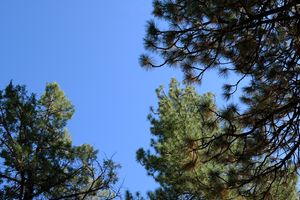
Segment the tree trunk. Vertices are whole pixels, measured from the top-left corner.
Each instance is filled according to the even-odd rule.
[[[24,197],[23,200],[32,200],[33,198],[34,187],[34,183],[32,179],[32,177],[33,177],[31,172],[28,173],[28,178],[26,182],[25,189]]]

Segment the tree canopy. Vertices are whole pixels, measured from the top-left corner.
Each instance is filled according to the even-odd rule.
[[[247,171],[242,171],[249,163],[260,159],[250,155],[237,162],[233,161],[232,153],[225,151],[226,145],[222,142],[216,143],[206,148],[201,148],[212,137],[217,137],[223,134],[227,127],[221,124],[217,116],[213,111],[217,111],[214,101],[214,96],[210,93],[199,95],[191,85],[184,88],[180,88],[179,84],[174,78],[170,84],[168,93],[161,86],[157,91],[158,101],[158,109],[153,109],[149,117],[151,128],[152,139],[150,144],[152,148],[148,150],[139,149],[137,153],[137,159],[144,166],[148,173],[160,184],[160,188],[153,192],[149,192],[149,198],[154,200],[159,199],[197,199],[201,200],[212,199],[238,199],[242,200],[251,199],[271,199],[284,200],[289,199],[293,200],[298,199],[296,186],[297,182],[297,175],[293,173],[284,174],[282,171],[277,173],[281,178],[276,179],[276,176],[267,176],[261,177],[245,187],[239,187],[243,180],[240,176],[247,177],[253,175],[254,168],[248,167]],[[234,153],[241,152],[243,147],[240,141],[231,141]],[[219,159],[215,160],[211,160],[211,156],[217,152],[223,152]]]
[[[231,153],[232,161],[239,162],[249,156],[256,158],[243,167],[243,171],[253,170],[250,176],[245,177],[240,187],[246,187],[265,177],[273,176],[277,180],[282,178],[283,174],[292,171],[296,172],[299,168],[300,142],[300,69],[299,65],[300,53],[300,1],[290,0],[254,0],[250,1],[238,0],[154,0],[153,3],[155,20],[149,21],[145,38],[145,47],[151,54],[141,56],[140,60],[141,66],[148,67],[179,66],[184,73],[187,81],[194,82],[200,82],[208,70],[216,70],[221,76],[238,77],[238,81],[227,80],[223,88],[225,99],[229,99],[239,88],[243,81],[240,98],[244,108],[240,110],[238,105],[230,105],[225,109],[216,112],[217,117],[227,127],[224,132],[217,137],[212,137],[205,144],[201,144],[198,148],[209,148],[212,143],[225,145],[224,150],[209,156],[215,160],[221,159],[224,154]],[[236,141],[240,144],[243,151],[234,152]],[[159,59],[156,63],[152,57]]]
[[[65,199],[91,199],[94,197],[98,199],[111,199],[115,197],[114,184],[117,180],[115,169],[118,167],[111,159],[104,159],[102,164],[97,159],[97,152],[91,145],[85,144],[78,146],[73,146],[70,136],[66,128],[67,121],[70,120],[74,112],[74,107],[64,94],[56,83],[51,83],[47,85],[45,92],[39,99],[36,94],[28,94],[24,86],[9,84],[4,90],[0,91],[0,196],[1,199],[18,199],[22,200],[39,199],[50,199],[54,200]]]

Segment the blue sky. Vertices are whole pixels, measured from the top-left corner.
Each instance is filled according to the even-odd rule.
[[[166,68],[148,71],[141,69],[138,64],[138,57],[143,51],[143,38],[145,31],[146,21],[151,18],[151,1],[131,0],[115,1],[93,0],[30,0],[26,1],[4,0],[0,2],[0,67],[1,71],[0,88],[3,89],[11,79],[16,84],[26,84],[29,91],[41,94],[45,87],[45,83],[57,81],[75,106],[76,112],[68,127],[75,145],[86,143],[91,144],[100,151],[100,159],[105,153],[108,157],[114,155],[114,160],[121,164],[122,168],[119,172],[120,179],[124,180],[123,187],[132,191],[144,191],[154,189],[155,184],[151,177],[147,177],[146,172],[135,160],[135,152],[140,147],[147,147],[150,141],[149,124],[146,119],[150,105],[156,105],[155,89],[161,84],[167,85],[172,77],[176,77],[181,81],[182,74],[178,71]],[[216,75],[209,74],[206,78],[202,87],[198,88],[201,93],[207,91],[220,92],[220,85]],[[216,101],[221,102],[218,95]]]

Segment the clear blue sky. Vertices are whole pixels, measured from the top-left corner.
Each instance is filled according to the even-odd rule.
[[[114,1],[94,0],[1,0],[0,5],[0,65],[1,73],[0,86],[2,90],[11,79],[16,84],[23,84],[27,85],[28,90],[40,94],[44,89],[47,82],[57,81],[76,107],[76,112],[68,126],[75,144],[89,143],[101,151],[100,159],[104,152],[108,157],[114,154],[114,159],[123,166],[119,171],[120,179],[124,181],[123,187],[132,191],[144,191],[154,189],[155,184],[151,177],[147,177],[146,172],[135,160],[135,152],[140,147],[147,147],[150,141],[149,124],[146,119],[150,106],[157,102],[154,90],[161,84],[167,85],[173,76],[181,80],[182,73],[167,68],[151,71],[145,71],[138,66],[138,57],[143,51],[143,38],[146,21],[151,18],[151,1],[131,0]],[[200,92],[212,91],[220,93],[220,85],[214,76],[208,76],[203,87],[199,88]]]

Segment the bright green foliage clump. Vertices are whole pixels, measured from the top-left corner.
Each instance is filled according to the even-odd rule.
[[[169,92],[165,93],[162,87],[157,90],[157,94],[159,101],[157,110],[152,109],[149,119],[151,123],[151,133],[153,137],[151,141],[151,150],[140,149],[137,153],[137,159],[146,169],[149,175],[153,176],[156,181],[160,184],[161,188],[148,194],[150,199],[241,199],[258,199],[262,198],[283,200],[288,199],[296,199],[297,192],[296,188],[297,176],[292,173],[288,174],[278,180],[273,176],[265,176],[258,179],[253,183],[240,187],[246,177],[252,176],[255,171],[255,166],[249,165],[260,158],[248,156],[237,163],[233,160],[237,158],[234,156],[243,150],[239,141],[232,140],[233,138],[228,137],[226,142],[217,142],[213,139],[223,135],[229,125],[220,123],[213,97],[211,93],[199,95],[191,85],[181,89],[174,78],[170,84]],[[217,159],[212,159],[212,157],[220,154]],[[229,146],[232,147],[230,151],[226,151]]]
[[[109,199],[115,196],[112,185],[117,181],[115,170],[117,166],[110,160],[105,160],[101,166],[97,159],[97,151],[91,146],[86,144],[79,146],[73,146],[70,136],[66,128],[67,121],[71,118],[74,112],[74,107],[64,94],[60,89],[57,83],[51,83],[47,85],[45,93],[38,99],[35,94],[28,95],[24,86],[14,86],[11,82],[4,91],[0,91],[0,159],[1,166],[0,173],[0,199],[18,199],[22,200],[41,199],[88,199],[94,197],[101,199]]]
[[[182,90],[178,87],[178,83],[173,79],[170,85],[170,90],[167,96],[160,87],[157,91],[159,101],[158,118],[154,115],[149,115],[149,119],[152,125],[151,132],[157,138],[150,144],[160,156],[155,156],[150,153],[140,149],[137,153],[138,160],[144,164],[150,175],[154,176],[156,180],[162,184],[162,186],[173,185],[173,190],[189,191],[202,196],[204,195],[204,190],[210,189],[206,187],[211,184],[213,177],[208,177],[208,172],[219,171],[221,167],[212,163],[203,163],[206,152],[198,149],[201,142],[202,138],[209,137],[217,133],[219,129],[215,116],[209,111],[199,112],[199,107],[202,104],[213,111],[215,107],[213,103],[212,94],[207,94],[203,96],[197,95],[192,87],[188,87]],[[194,178],[196,173],[197,179]],[[205,193],[210,193],[207,190]]]

